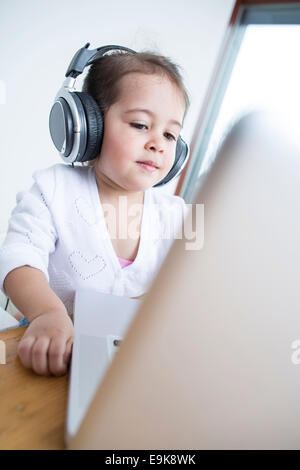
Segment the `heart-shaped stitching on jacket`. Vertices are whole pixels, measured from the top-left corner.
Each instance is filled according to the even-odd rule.
[[[78,197],[75,201],[75,205],[77,213],[84,221],[86,223],[91,226],[97,224],[97,223],[99,219],[95,214],[90,204],[82,197]]]
[[[73,251],[69,256],[69,260],[72,267],[77,274],[84,280],[86,280],[96,275],[106,268],[107,265],[102,257],[98,255],[88,260],[80,251]]]

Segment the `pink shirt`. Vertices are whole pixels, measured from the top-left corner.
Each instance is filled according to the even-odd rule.
[[[133,261],[128,260],[118,257],[118,259],[122,268],[123,268],[133,263]]]

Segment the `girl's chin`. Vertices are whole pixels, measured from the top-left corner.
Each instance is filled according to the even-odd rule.
[[[128,185],[126,185],[126,189],[129,191],[144,191],[152,187],[158,182],[162,179],[158,179],[160,180],[155,181],[157,180],[150,182],[152,181],[138,181],[140,182],[135,181]]]

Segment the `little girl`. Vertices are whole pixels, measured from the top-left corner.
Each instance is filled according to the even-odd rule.
[[[181,197],[161,193],[152,187],[166,176],[174,163],[176,144],[189,103],[187,94],[176,66],[166,58],[156,54],[144,53],[128,54],[120,53],[105,56],[91,65],[83,88],[95,98],[104,116],[104,133],[100,155],[87,166],[71,166],[61,163],[33,173],[34,183],[30,190],[17,194],[17,205],[12,213],[6,238],[0,252],[0,287],[30,323],[18,347],[18,354],[23,365],[41,375],[62,375],[66,373],[71,353],[74,335],[72,319],[74,295],[77,288],[87,288],[122,296],[137,297],[146,293],[167,254],[185,215],[185,203]]]

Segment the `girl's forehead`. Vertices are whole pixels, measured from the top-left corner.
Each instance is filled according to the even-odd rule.
[[[165,75],[153,74],[149,74],[132,72],[124,76],[120,81],[120,93],[119,98],[120,100],[129,99],[133,97],[140,97],[144,96],[146,97],[154,94],[157,95],[161,94],[165,95],[166,93],[174,98],[178,96],[179,100],[183,98],[183,95],[180,89]]]
[[[146,104],[154,106],[157,105],[170,107],[177,110],[177,113],[183,113],[185,108],[185,103],[182,91],[165,75],[137,73],[129,73],[120,80],[120,85],[118,101],[123,106],[135,104],[138,107]]]

